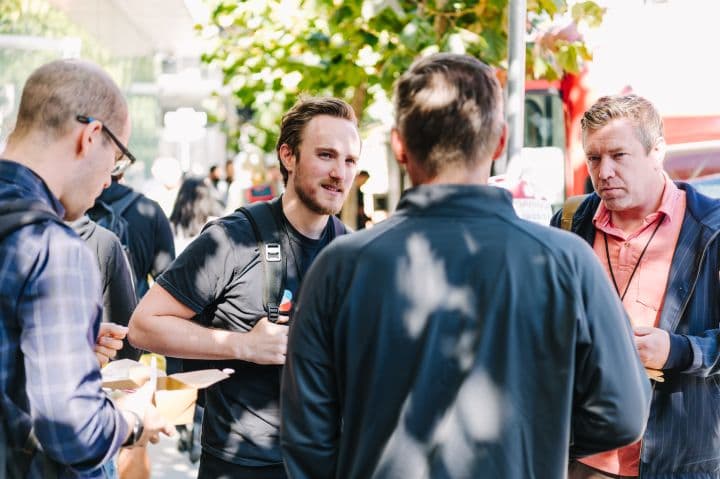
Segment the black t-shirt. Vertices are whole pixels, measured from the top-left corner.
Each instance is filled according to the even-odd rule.
[[[234,213],[214,222],[180,254],[173,264],[156,281],[174,297],[197,313],[195,320],[205,325],[228,330],[248,332],[261,317],[267,316],[263,302],[264,277],[256,239],[249,221],[242,213]],[[192,367],[232,368],[236,371],[229,379],[219,382],[206,390],[206,409],[203,426],[202,445],[206,451],[226,461],[247,466],[265,466],[283,463],[279,444],[279,393],[282,366],[259,365],[243,361],[203,361],[201,366],[196,362]],[[276,207],[288,237],[291,251],[285,253],[287,261],[284,302],[292,295],[293,300],[297,296],[300,280],[319,251],[328,244],[333,235],[331,220],[319,240],[310,239],[297,232],[283,216],[279,201]]]

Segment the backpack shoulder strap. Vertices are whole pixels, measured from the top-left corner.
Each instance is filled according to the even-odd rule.
[[[139,199],[141,195],[137,192],[132,190],[110,205],[118,215],[122,215],[135,201]]]
[[[38,201],[20,199],[3,202],[0,206],[0,239],[4,238],[15,231],[25,226],[44,221],[52,221],[62,224],[62,220],[57,215],[57,214],[44,204]]]
[[[331,219],[333,223],[333,228],[332,230],[334,235],[331,240],[335,238],[349,233],[347,226],[335,215],[331,215]]]
[[[580,195],[568,197],[565,201],[562,208],[561,223],[560,222],[561,228],[567,231],[571,231],[573,218],[579,207],[582,203],[589,195],[585,194],[586,195]]]
[[[282,229],[274,212],[275,204],[280,200],[278,198],[270,201],[254,203],[240,208],[236,211],[243,213],[249,220],[256,238],[264,275],[263,302],[271,322],[276,322],[279,315],[279,307],[282,297],[284,281],[286,276],[287,260],[283,245],[288,239],[283,237]]]

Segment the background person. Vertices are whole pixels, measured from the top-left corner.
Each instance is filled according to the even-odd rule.
[[[132,275],[128,259],[118,238],[110,231],[96,224],[86,214],[78,219],[68,223],[79,236],[83,239],[94,254],[101,278],[103,299],[103,322],[123,326],[123,334],[120,339],[116,333],[109,337],[125,341],[117,353],[117,358],[137,360],[140,356],[140,352],[131,346],[125,338],[126,330],[132,313],[137,303]],[[112,349],[107,354],[115,355]]]
[[[191,241],[199,235],[204,225],[210,220],[219,216],[222,212],[209,187],[202,178],[186,178],[180,188],[169,219],[171,224],[175,240],[175,250],[179,255]],[[187,451],[191,462],[196,463],[200,458],[201,451],[200,444],[200,435],[204,405],[204,391],[199,391],[193,422],[190,428],[183,425],[176,427],[179,433],[178,448],[181,452]],[[168,374],[183,372],[182,359],[167,357],[166,361]]]

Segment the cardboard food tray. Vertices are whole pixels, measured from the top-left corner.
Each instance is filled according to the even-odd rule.
[[[157,384],[153,400],[154,405],[167,421],[174,425],[188,424],[192,422],[198,389],[205,388],[229,377],[229,373],[215,369],[202,370],[175,374],[167,377],[162,371],[158,371]],[[152,369],[138,362],[126,359],[110,362],[102,371],[103,382],[101,386],[114,390],[134,390],[144,385],[152,375]]]

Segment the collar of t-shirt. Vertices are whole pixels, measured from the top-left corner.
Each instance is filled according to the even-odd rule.
[[[311,249],[319,246],[325,243],[329,233],[329,229],[332,225],[331,218],[328,218],[328,221],[320,237],[316,239],[310,238],[304,235],[294,228],[290,221],[286,217],[282,209],[281,202],[276,202],[275,205],[276,211],[283,220],[285,231],[290,239],[304,248],[308,248]]]

